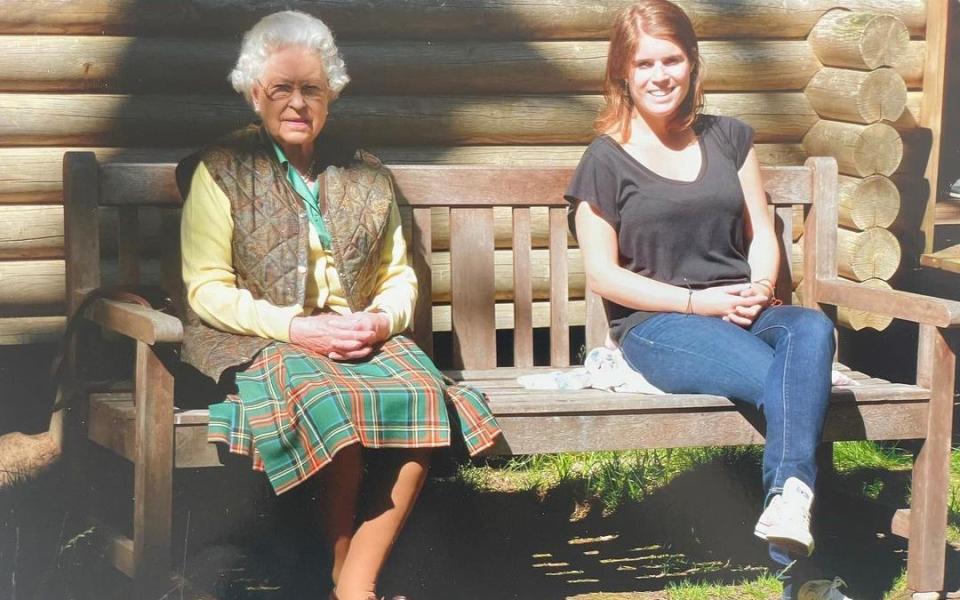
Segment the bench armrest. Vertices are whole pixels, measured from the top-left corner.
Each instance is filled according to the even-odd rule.
[[[884,315],[917,323],[945,327],[960,325],[960,302],[919,294],[901,291],[869,288],[850,281],[837,278],[817,282],[817,302],[861,310]]]
[[[100,298],[91,303],[84,313],[85,317],[107,329],[117,332],[150,345],[160,342],[182,342],[183,326],[178,318],[151,308],[135,304]]]

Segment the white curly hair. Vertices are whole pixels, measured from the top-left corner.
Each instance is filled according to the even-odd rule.
[[[286,47],[303,47],[313,51],[321,58],[328,81],[331,100],[335,99],[350,80],[343,60],[335,43],[332,32],[320,19],[299,11],[281,11],[264,17],[244,34],[240,53],[236,65],[228,77],[234,89],[251,102],[251,91],[257,80],[262,77],[266,62],[273,52]]]

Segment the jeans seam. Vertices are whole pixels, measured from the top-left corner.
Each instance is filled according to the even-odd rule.
[[[755,333],[758,335],[771,329],[778,328],[783,329],[786,333],[786,349],[784,361],[784,373],[782,377],[781,395],[782,415],[782,434],[781,455],[778,461],[772,484],[772,487],[781,487],[780,477],[786,452],[788,445],[789,433],[787,413],[788,395],[786,371],[792,349],[793,335],[789,328],[783,325],[776,324],[771,325]]]
[[[652,347],[660,346],[675,352],[680,352],[688,355],[702,358],[722,367],[726,370],[731,372],[735,372],[733,368],[727,366],[723,363],[714,359],[713,357],[702,355],[689,351],[684,348],[673,346],[667,343],[651,340],[640,335],[635,335],[638,340],[648,343]],[[639,373],[643,374],[639,369],[635,367],[628,357],[628,353],[623,353],[624,358],[631,368]],[[753,381],[752,383],[757,384],[762,393],[764,389],[763,382],[759,382]]]

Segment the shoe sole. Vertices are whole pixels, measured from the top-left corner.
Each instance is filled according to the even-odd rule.
[[[813,554],[814,547],[814,543],[811,538],[808,543],[806,540],[775,533],[767,532],[766,539],[767,542],[779,545],[785,547],[790,554],[798,556],[808,557]]]
[[[768,539],[769,524],[758,522],[755,527],[754,531],[754,535],[762,540],[767,541]]]

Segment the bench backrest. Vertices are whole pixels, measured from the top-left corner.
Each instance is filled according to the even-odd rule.
[[[534,365],[534,329],[549,329],[550,366],[570,365],[571,328],[585,326],[584,343],[588,349],[602,342],[607,328],[600,301],[585,290],[581,257],[567,228],[567,205],[562,196],[574,170],[569,167],[538,167],[398,165],[392,167],[412,265],[418,276],[420,292],[415,311],[414,339],[432,355],[436,333],[450,331],[452,357],[437,357],[443,363],[466,369],[487,369],[502,365],[525,367]],[[64,158],[66,263],[68,308],[71,314],[86,291],[107,284],[159,283],[176,299],[181,298],[179,239],[179,195],[174,181],[174,164],[98,164],[92,152],[69,152]],[[781,234],[782,267],[776,293],[789,303],[794,280],[803,278],[803,298],[814,299],[816,279],[835,275],[836,171],[834,160],[815,158],[804,166],[763,168],[764,185]],[[791,258],[796,216],[803,216],[804,273],[794,273]],[[497,330],[512,329],[512,356],[498,356]]]

